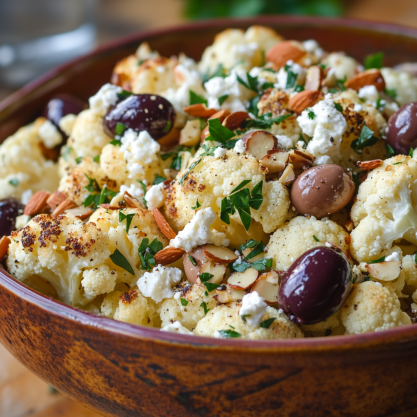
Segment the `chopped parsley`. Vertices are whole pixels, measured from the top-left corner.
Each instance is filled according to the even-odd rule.
[[[167,178],[159,175],[158,173],[157,175],[154,181],[153,180],[153,185],[157,185],[167,180]]]
[[[124,90],[123,90],[119,93],[117,93],[118,99],[121,100],[122,100],[132,95],[134,93]]]
[[[99,163],[100,163],[100,155],[99,155],[93,158],[93,160],[94,162]]]
[[[117,122],[115,130],[115,134],[118,136],[122,136],[126,129],[126,125],[123,124],[119,122]]]
[[[241,252],[248,248],[252,248],[252,251],[242,260],[239,259],[229,266],[232,271],[242,272],[251,267],[259,271],[263,271],[267,268],[272,266],[272,258],[263,258],[252,263],[246,262],[265,251],[265,246],[263,242],[259,242],[255,240],[251,239],[240,247]]]
[[[223,338],[238,338],[242,336],[237,332],[233,330],[219,330],[218,332],[221,336]]]
[[[83,187],[91,193],[88,195],[83,203],[83,207],[88,207],[92,206],[96,208],[101,204],[106,204],[111,202],[111,199],[117,195],[117,193],[108,189],[106,184],[100,192],[100,187],[95,179],[89,177],[88,174],[85,174],[89,182],[87,186]]]
[[[398,162],[391,165],[395,166],[394,165],[402,164],[402,162]]]
[[[386,104],[386,102],[380,98],[378,98],[376,102],[376,107],[378,111],[382,111]]]
[[[287,89],[293,88],[296,86],[298,74],[290,70],[290,67],[291,66],[287,65],[283,68],[287,71],[286,88]]]
[[[364,62],[364,64],[365,70],[372,69],[381,69],[383,65],[383,60],[384,56],[383,52],[377,52],[377,53],[370,55],[366,56]]]
[[[343,108],[339,103],[335,103],[335,107],[339,112],[343,112]]]
[[[336,88],[330,88],[329,91],[331,93],[336,93],[340,91],[345,91],[346,89],[345,85],[344,85],[347,80],[347,79],[346,75],[343,79],[337,79],[336,82]]]
[[[308,118],[311,120],[315,119],[316,115],[314,112],[315,111],[309,110],[308,111]]]
[[[374,136],[373,130],[369,129],[365,124],[360,134],[359,138],[353,141],[351,145],[355,152],[359,154],[362,154],[364,148],[367,147],[374,145],[378,140],[378,138]]]
[[[140,185],[143,191],[144,195],[144,196],[140,198],[141,201],[145,208],[147,208],[147,203],[145,197],[147,192],[147,188],[145,184],[142,180],[138,179],[137,180],[137,181]]]
[[[191,90],[189,92],[190,101],[190,105],[200,104],[204,104],[206,107],[208,104],[208,100],[203,97],[199,95]]]
[[[134,271],[132,267],[128,261],[121,252],[117,249],[116,249],[114,253],[110,256],[110,258],[114,264],[125,270],[130,273],[130,274],[135,275]]]
[[[268,113],[260,116],[258,116],[256,120],[252,119],[247,121],[245,125],[245,129],[253,128],[254,127],[258,128],[265,129],[271,128],[273,124],[279,124],[286,119],[294,115],[292,114],[287,114],[276,117],[277,118],[272,118],[272,113]]]
[[[190,255],[188,255],[188,257],[193,266],[197,266],[197,263],[195,259]]]
[[[224,144],[229,140],[235,136],[235,133],[226,127],[221,124],[220,120],[217,117],[216,119],[212,119],[208,120],[209,132],[210,135],[206,138],[206,140],[219,142],[222,144]]]
[[[248,73],[246,74],[247,78],[247,82],[243,81],[237,74],[237,79],[239,83],[246,87],[248,89],[253,91],[257,93],[258,91],[258,86],[257,88],[258,82],[257,77],[253,77]]]
[[[85,157],[81,156],[76,158],[75,157],[75,162],[78,164],[80,164],[84,158]]]
[[[183,306],[187,306],[188,305],[188,301],[186,299],[182,298],[180,298],[180,301]]]
[[[385,94],[389,96],[390,97],[395,100],[397,96],[397,92],[396,89],[385,89]]]
[[[203,306],[204,312],[205,315],[211,310],[207,308],[207,306],[206,302],[203,301],[200,305],[202,308]]]
[[[215,276],[209,273],[203,273],[199,275],[199,277],[201,281],[206,287],[209,292],[213,291],[214,290],[219,287],[219,284],[214,283],[210,283],[209,280]]]
[[[319,240],[314,234],[313,236],[314,240],[317,242],[319,242]]]
[[[390,157],[394,156],[395,152],[392,147],[388,144],[386,144],[386,148],[388,155],[388,157]]]
[[[382,257],[372,261],[368,262],[368,264],[380,263],[385,261],[385,256],[382,256]]]
[[[413,259],[415,264],[417,264],[417,251],[413,253]]]
[[[188,176],[193,169],[201,162],[204,156],[213,156],[216,147],[211,147],[211,149],[208,145],[204,144],[203,144],[202,148],[206,151],[201,154],[199,159],[193,163],[191,165],[188,170],[184,175],[179,182],[180,185],[183,185],[184,181]]]
[[[414,149],[412,148],[410,148],[408,155],[411,157],[413,157]]]
[[[208,81],[210,79],[216,77],[226,78],[228,72],[227,71],[223,66],[222,64],[218,64],[218,65],[215,71],[211,74],[210,74],[208,70],[205,74],[201,74],[201,77],[203,81],[203,83]]]
[[[163,244],[156,238],[149,244],[149,238],[144,238],[139,246],[138,251],[139,257],[141,261],[141,270],[149,270],[156,265],[155,254],[162,250]]]
[[[242,315],[240,316],[243,322],[246,323],[247,323],[246,317],[250,317],[252,315],[248,314],[244,314],[246,315]]]
[[[135,213],[133,213],[126,215],[120,210],[119,213],[119,222],[122,223],[125,219],[126,221],[126,234],[129,231],[131,223],[135,215]]]
[[[201,205],[198,200],[198,198],[194,207],[191,208],[194,210],[195,210],[201,207]]]
[[[230,95],[227,94],[223,95],[218,98],[218,102],[220,106],[226,101],[229,96]]]
[[[68,161],[69,154],[73,151],[71,150],[73,150],[71,146],[66,146],[64,150],[62,155],[64,160],[64,161]]]
[[[304,91],[304,86],[302,85],[297,84],[294,89],[294,92],[300,92]]]
[[[10,180],[9,179],[8,183],[13,186],[16,187],[19,185],[19,180],[15,178]]]
[[[275,317],[268,319],[261,322],[260,325],[261,328],[269,329],[271,325],[276,319]]]

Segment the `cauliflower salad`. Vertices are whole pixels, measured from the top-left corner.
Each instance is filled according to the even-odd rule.
[[[65,94],[50,99],[42,115],[0,144],[0,261],[17,280],[48,296],[87,312],[132,324],[158,328],[162,331],[218,338],[277,339],[358,334],[413,324],[417,318],[417,151],[417,78],[401,69],[383,67],[383,53],[368,55],[363,64],[341,52],[326,52],[315,40],[286,40],[269,27],[253,26],[245,31],[231,28],[217,35],[198,62],[182,54],[166,58],[143,42],[134,54],[117,63],[110,80],[86,103]]]

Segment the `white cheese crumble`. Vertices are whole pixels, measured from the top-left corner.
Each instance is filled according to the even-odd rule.
[[[259,296],[258,292],[254,291],[247,294],[242,298],[242,305],[239,312],[239,316],[245,316],[245,319],[248,325],[256,328],[259,324],[263,315],[266,311],[267,305],[263,298]]]
[[[129,185],[131,186],[123,185],[122,184],[119,191],[119,195],[123,196],[125,192],[129,193],[132,197],[134,197],[138,199],[144,196],[143,188],[138,184],[139,185],[133,184]]]
[[[70,136],[75,122],[77,117],[76,115],[72,114],[67,114],[61,118],[59,122],[59,126],[64,133],[68,136]]]
[[[58,145],[62,143],[63,139],[61,134],[52,122],[47,120],[39,127],[38,134],[45,146],[49,149],[51,149]]]
[[[319,45],[316,40],[311,39],[303,42],[303,45],[306,51],[313,54],[319,59],[321,59],[323,56],[324,52],[322,48]]]
[[[332,164],[333,162],[331,158],[327,155],[323,155],[316,158],[314,162],[314,165],[319,165]]]
[[[21,197],[21,202],[23,205],[27,205],[28,204],[30,200],[33,195],[33,193],[31,189],[26,189],[28,190],[23,191]]]
[[[220,157],[224,157],[227,153],[227,149],[222,147],[219,147],[215,149],[214,153],[214,157],[216,158]]]
[[[154,185],[148,190],[145,196],[145,199],[147,203],[147,207],[150,211],[154,208],[159,208],[163,206],[165,199],[165,190],[164,185],[165,184],[161,183],[160,184]]]
[[[361,88],[358,93],[358,96],[372,103],[376,103],[379,97],[379,93],[377,89],[374,85],[368,85]]]
[[[145,272],[144,274],[137,282],[138,287],[144,296],[151,298],[156,302],[160,302],[164,299],[174,297],[174,292],[172,287],[180,281],[182,273],[178,268],[166,267],[159,265],[154,268],[152,272]]]
[[[363,110],[363,106],[359,104],[355,103],[354,106],[354,110],[355,112],[359,112]]]
[[[281,145],[283,149],[287,150],[294,147],[294,143],[292,139],[289,137],[285,135],[276,135],[279,145]]]
[[[179,321],[175,321],[175,322],[168,325],[162,328],[161,327],[161,331],[171,332],[175,333],[184,334],[194,334],[182,325]]]
[[[218,244],[221,238],[223,240],[222,244],[227,247],[230,242],[226,239],[224,234],[210,230],[210,226],[215,222],[216,216],[211,208],[206,208],[198,211],[193,218],[175,238],[170,241],[170,247],[183,248],[186,252],[190,252],[194,248],[201,245],[209,243]]]
[[[312,137],[307,146],[307,150],[317,157],[328,155],[333,160],[339,157],[341,143],[343,134],[347,128],[347,123],[342,113],[336,109],[334,101],[330,99],[326,99],[321,101],[311,108],[304,110],[297,120],[304,134]],[[310,119],[311,113],[314,112],[314,117]]]
[[[89,102],[90,108],[93,112],[99,115],[104,116],[110,106],[115,105],[118,99],[117,94],[122,92],[122,88],[118,86],[113,85],[108,83],[101,87],[99,91],[93,96],[89,98]]]
[[[241,139],[237,141],[234,147],[234,151],[235,151],[240,154],[244,154],[246,150],[245,144],[244,143]]]
[[[385,261],[387,262],[392,261],[400,261],[401,259],[400,254],[397,252],[393,252],[393,253],[385,257]]]
[[[302,67],[292,61],[288,61],[286,66],[282,67],[277,74],[277,82],[274,86],[279,89],[286,90],[287,81],[288,77],[288,70],[296,74],[297,74],[297,83],[302,84],[305,78],[306,74],[306,70]]]

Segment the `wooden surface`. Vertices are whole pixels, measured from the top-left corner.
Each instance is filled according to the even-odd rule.
[[[99,415],[74,402],[57,392],[53,393],[48,385],[36,377],[16,360],[0,344],[0,417],[99,417]],[[99,42],[102,43],[116,37],[151,27],[171,26],[183,21],[181,14],[181,0],[154,0],[150,1],[124,0],[102,0],[99,16],[99,23],[101,27],[99,35]],[[391,22],[417,27],[417,2],[413,0],[358,0],[347,10],[347,16],[351,17]],[[0,99],[10,94],[10,90],[0,89]]]

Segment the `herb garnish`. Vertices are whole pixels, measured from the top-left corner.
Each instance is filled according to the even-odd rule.
[[[265,246],[263,242],[259,242],[255,240],[251,239],[240,247],[241,252],[248,248],[253,248],[251,252],[242,260],[239,259],[229,266],[231,270],[239,272],[243,272],[247,269],[251,267],[259,271],[263,271],[267,268],[272,266],[272,258],[263,258],[252,263],[246,262],[265,251]]]
[[[72,151],[73,150],[71,146],[66,146],[64,150],[62,155],[64,160],[64,161],[68,161],[68,157],[69,155]]]
[[[292,114],[287,114],[272,118],[272,113],[268,113],[257,117],[257,119],[252,119],[247,121],[245,125],[245,129],[248,129],[254,127],[265,129],[271,128],[273,124],[278,124],[290,117],[294,115]]]
[[[76,158],[75,159],[76,164],[80,164],[84,158],[85,157],[81,156]]]
[[[314,234],[313,236],[314,240],[317,242],[319,242],[319,240]]]
[[[15,178],[12,179],[8,181],[10,185],[15,186],[13,187],[17,187],[19,184],[19,180]]]
[[[414,149],[412,148],[410,148],[408,155],[411,157],[413,157]]]
[[[116,249],[114,253],[110,256],[110,258],[114,264],[125,270],[130,273],[130,274],[135,275],[134,271],[132,267],[128,261],[121,252],[117,249]]]
[[[206,151],[201,154],[199,159],[193,163],[191,165],[188,170],[184,175],[179,182],[180,185],[183,185],[184,181],[188,176],[192,170],[193,169],[201,162],[204,156],[213,156],[216,147],[211,147],[211,149],[208,145],[204,144],[203,144],[202,148]]]
[[[359,138],[355,140],[351,143],[351,146],[357,154],[362,154],[364,148],[367,147],[374,145],[378,140],[378,138],[374,136],[374,132],[365,125],[364,126],[360,134]]]
[[[315,111],[309,110],[308,111],[308,117],[310,120],[314,120],[316,116],[317,115],[313,112]]]
[[[233,330],[219,330],[218,332],[221,336],[223,338],[238,338],[242,336],[237,332]]]
[[[201,207],[201,205],[198,200],[198,198],[194,207],[190,207],[194,210],[195,210]]]
[[[248,89],[253,91],[257,93],[258,91],[257,85],[258,83],[257,77],[252,77],[248,72],[247,75],[247,82],[244,81],[237,75],[236,74],[238,82],[244,86]]]
[[[388,155],[388,157],[390,157],[394,156],[395,152],[391,146],[387,144],[386,143],[386,148]]]
[[[385,256],[382,256],[382,257],[372,261],[368,262],[368,264],[380,263],[385,261]]]
[[[138,249],[138,253],[141,261],[141,270],[149,270],[156,265],[156,261],[154,257],[155,254],[162,250],[163,244],[156,238],[149,244],[149,238],[144,238],[141,243]]]
[[[276,319],[275,317],[268,319],[261,322],[260,325],[261,328],[269,329],[271,325]]]
[[[199,277],[201,281],[206,287],[209,292],[210,292],[214,290],[219,287],[220,284],[213,283],[209,282],[210,279],[214,277],[215,276],[209,273],[203,273],[199,275]]]
[[[180,301],[183,306],[187,306],[188,305],[188,301],[186,299],[182,298],[180,298]]]
[[[158,173],[157,175],[154,181],[153,180],[153,185],[157,185],[167,180],[167,178],[159,175]]]
[[[395,100],[397,96],[397,90],[395,89],[385,89],[385,94],[389,96],[390,97]]]
[[[208,100],[203,97],[199,95],[191,90],[189,92],[190,101],[190,105],[200,104],[204,104],[206,107],[208,104]]]
[[[132,95],[134,93],[124,90],[121,91],[123,92],[117,93],[117,95],[119,100],[122,100]]]
[[[119,122],[117,122],[115,129],[115,134],[118,136],[122,136],[126,129],[126,125],[123,124]]]
[[[206,302],[203,301],[200,305],[202,307],[203,307],[205,315],[209,312],[207,311],[209,311],[211,310],[207,308],[207,306]]]
[[[295,87],[297,80],[298,74],[292,71],[291,70],[289,65],[285,65],[285,67],[284,68],[287,73],[286,86],[285,88],[288,89]]]
[[[364,64],[365,70],[372,69],[381,69],[383,65],[383,60],[384,56],[383,52],[377,52],[377,53],[370,55],[366,56],[364,62]]]
[[[93,158],[93,160],[94,162],[99,163],[100,163],[100,155],[99,155]]]
[[[414,263],[417,264],[417,251],[413,253],[413,255]]]
[[[147,203],[145,198],[147,191],[147,187],[143,181],[139,179],[137,179],[137,181],[140,185],[143,191],[143,197],[140,197],[140,199],[145,208],[147,208]]]
[[[96,180],[88,176],[88,174],[85,174],[89,182],[87,186],[83,187],[91,193],[88,195],[83,203],[83,207],[88,207],[92,206],[96,208],[101,204],[110,203],[112,198],[116,196],[117,193],[108,189],[106,184],[100,192],[100,188]]]
[[[220,106],[226,101],[229,96],[230,95],[226,94],[224,95],[223,95],[219,97],[218,98],[218,102]]]
[[[335,103],[335,107],[339,112],[343,112],[343,108],[339,103]]]
[[[135,213],[133,213],[126,215],[120,210],[119,213],[119,221],[120,223],[126,220],[126,234],[129,231],[131,223],[135,215]]]
[[[197,263],[195,259],[190,255],[188,255],[188,257],[190,261],[193,265],[193,266],[197,266]]]
[[[378,111],[382,111],[386,104],[385,101],[384,101],[380,98],[378,98],[376,102],[376,107]]]

